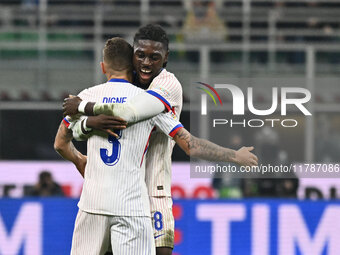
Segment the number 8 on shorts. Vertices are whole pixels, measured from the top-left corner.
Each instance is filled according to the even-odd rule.
[[[162,213],[158,211],[157,210],[154,214],[154,224],[155,230],[159,231],[163,229],[163,220]]]

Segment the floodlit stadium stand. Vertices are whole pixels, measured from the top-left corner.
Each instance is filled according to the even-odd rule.
[[[175,73],[184,84],[184,90],[188,95],[192,76],[200,71],[200,79],[224,75],[234,77],[243,76],[286,75],[304,76],[307,60],[305,45],[314,46],[317,66],[316,71],[322,74],[339,73],[335,65],[340,62],[339,41],[340,2],[333,1],[216,1],[217,14],[226,29],[223,38],[212,40],[189,40],[185,26],[187,16],[191,9],[190,1],[151,1],[147,0],[139,1],[98,1],[90,0],[78,1],[44,0],[0,1],[0,41],[1,67],[0,72],[0,84],[12,84],[8,89],[1,86],[1,98],[8,100],[59,100],[67,93],[76,93],[85,87],[103,80],[97,63],[101,60],[101,48],[105,40],[114,36],[121,36],[131,41],[138,27],[149,22],[161,24],[167,31],[171,40],[171,51],[169,69]],[[320,101],[337,102],[339,95],[319,95]],[[15,78],[18,69],[25,78],[24,82]]]

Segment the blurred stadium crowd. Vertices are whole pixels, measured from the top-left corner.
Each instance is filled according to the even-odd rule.
[[[47,101],[60,101],[71,91],[76,92],[100,78],[95,64],[100,57],[100,49],[103,42],[110,37],[120,36],[130,40],[138,27],[149,22],[160,24],[166,29],[172,43],[170,67],[183,83],[188,100],[188,85],[192,76],[203,76],[205,71],[210,77],[223,74],[231,77],[278,74],[292,74],[298,76],[305,72],[306,54],[305,49],[306,44],[316,46],[318,50],[316,54],[317,72],[324,74],[337,73],[339,69],[334,66],[340,62],[340,53],[337,47],[339,40],[339,20],[340,2],[335,0],[323,1],[290,1],[244,0],[222,1],[195,0],[187,1],[176,0],[160,1],[145,0],[139,1],[92,0],[74,1],[50,0],[32,0],[12,1],[0,0],[1,13],[0,28],[1,84],[11,84],[0,89],[0,100]],[[340,93],[319,93],[316,99],[322,102],[340,102]],[[208,70],[201,70],[204,52],[202,45],[208,46]],[[18,81],[12,77],[17,69],[26,77],[25,81]]]

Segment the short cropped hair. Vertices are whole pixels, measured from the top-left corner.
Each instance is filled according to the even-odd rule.
[[[154,41],[161,42],[167,51],[168,51],[169,47],[169,39],[165,31],[160,25],[148,24],[148,25],[141,27],[137,32],[134,37],[134,45],[136,42],[137,44],[139,40],[149,40]]]
[[[103,53],[103,58],[105,63],[108,64],[111,69],[116,71],[129,70],[133,70],[132,60],[133,56],[133,49],[131,45],[126,41],[122,38],[118,37],[114,37],[106,41],[105,48],[104,46]]]

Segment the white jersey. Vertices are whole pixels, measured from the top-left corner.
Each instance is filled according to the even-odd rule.
[[[85,171],[84,184],[80,200],[78,206],[80,209],[89,213],[124,216],[150,216],[150,210],[149,201],[145,179],[145,164],[143,159],[148,147],[148,144],[151,132],[155,126],[167,134],[174,135],[181,125],[172,115],[163,113],[158,115],[153,118],[133,125],[124,130],[120,131],[118,139],[105,135],[100,136],[96,135],[89,138],[87,144],[87,162]],[[143,91],[124,80],[118,79],[113,79],[106,83],[83,90],[79,95],[83,100],[102,103],[109,102],[123,103]]]
[[[146,158],[146,182],[148,190],[150,196],[171,196],[171,178],[172,174],[171,167],[171,158],[172,152],[175,142],[167,137],[167,136],[158,129],[151,134],[150,145]],[[154,78],[147,91],[148,93],[153,95],[163,102],[166,108],[175,118],[179,119],[183,104],[182,97],[182,86],[175,76],[175,75],[163,69],[159,75]]]

